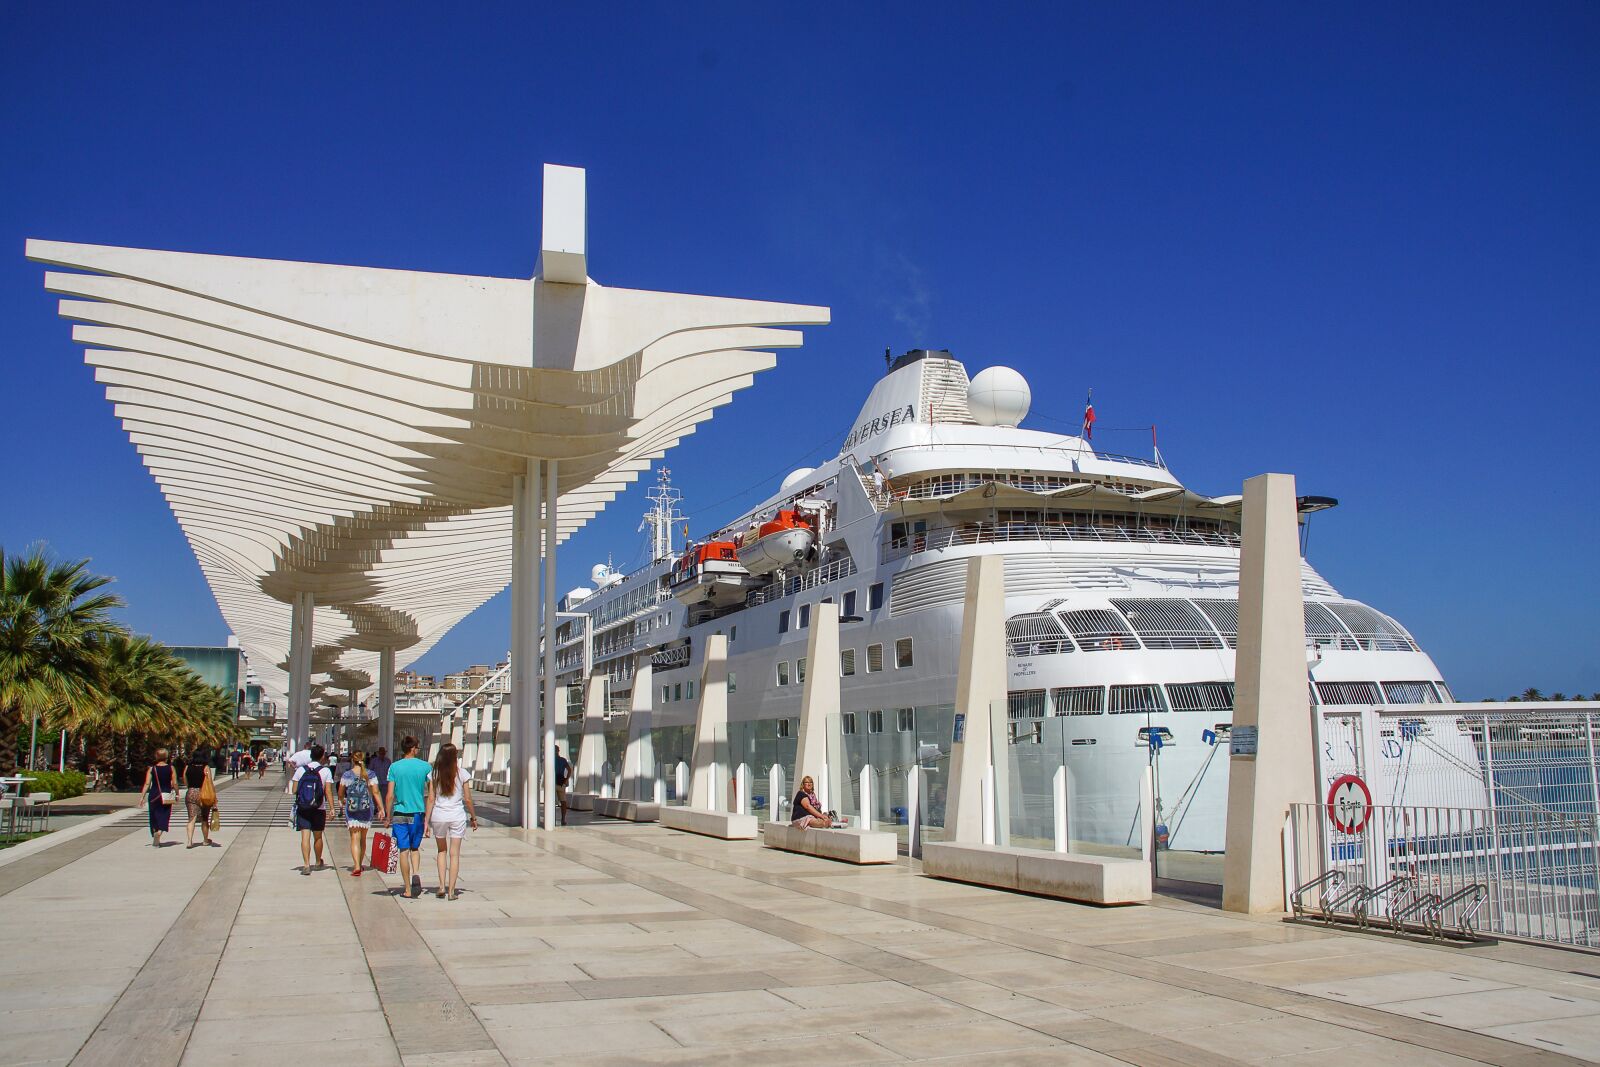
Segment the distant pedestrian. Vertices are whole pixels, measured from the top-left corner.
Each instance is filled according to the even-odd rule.
[[[339,794],[349,835],[353,864],[351,875],[358,878],[362,873],[368,833],[374,819],[382,819],[384,814],[382,796],[367,767],[364,752],[358,750],[352,754],[351,768],[339,777]]]
[[[258,780],[264,778],[269,760],[268,755],[268,750],[264,748],[257,754],[257,776]]]
[[[426,786],[432,770],[429,764],[417,756],[419,745],[416,737],[407,735],[402,742],[402,758],[388,768],[387,809],[390,813],[395,848],[399,850],[398,866],[402,879],[402,895],[414,900],[421,895],[420,862],[419,850],[425,830]]]
[[[190,761],[185,769],[183,777],[187,818],[186,831],[186,848],[195,848],[194,835],[196,821],[201,825],[205,846],[218,846],[210,837],[209,818],[217,803],[212,769],[202,760]]]
[[[230,777],[237,778],[239,773],[241,762],[241,754],[237,748],[230,751],[229,760],[229,767]]]
[[[161,748],[156,751],[153,765],[148,769],[142,790],[142,797],[148,808],[150,833],[153,847],[162,848],[161,835],[169,830],[172,807],[176,799],[176,776],[166,748]]]
[[[380,795],[386,795],[389,768],[391,763],[386,747],[380,746],[377,750],[377,754],[368,761],[369,773],[377,780]]]
[[[559,804],[561,825],[567,825],[568,805],[567,790],[571,775],[571,765],[562,755],[559,746],[555,746],[555,779],[557,800]]]
[[[477,822],[470,784],[470,775],[459,763],[459,752],[454,744],[446,743],[441,748],[427,787],[426,833],[432,835],[436,842],[439,880],[436,896],[456,900],[461,848],[469,827],[476,830]]]
[[[347,753],[340,753],[335,763],[335,781],[342,780],[343,776],[350,771],[353,765],[353,760],[351,754]]]
[[[311,858],[314,846],[318,869],[324,867],[324,833],[328,811],[334,805],[332,774],[322,762],[325,752],[322,746],[313,744],[310,749],[310,762],[295,771],[292,781],[296,828],[301,830],[302,874],[309,876],[311,872]]]

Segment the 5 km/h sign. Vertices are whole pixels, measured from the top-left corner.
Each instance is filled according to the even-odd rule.
[[[1361,778],[1352,774],[1344,774],[1334,780],[1330,787],[1327,804],[1329,818],[1335,829],[1342,833],[1351,834],[1359,833],[1365,826],[1370,816],[1372,801],[1370,790]]]

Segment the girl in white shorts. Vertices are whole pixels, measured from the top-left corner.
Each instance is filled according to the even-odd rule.
[[[441,747],[425,790],[426,809],[424,834],[436,839],[439,880],[436,896],[456,900],[461,845],[469,826],[476,830],[477,824],[469,774],[459,766],[459,752],[455,745],[447,743]]]

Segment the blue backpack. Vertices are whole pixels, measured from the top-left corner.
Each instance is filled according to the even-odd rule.
[[[345,810],[347,818],[353,818],[359,821],[368,821],[373,813],[373,803],[367,778],[353,776],[345,792]]]
[[[296,804],[299,808],[309,810],[322,809],[324,802],[324,786],[319,765],[313,763],[307,765],[297,785],[296,792]]]

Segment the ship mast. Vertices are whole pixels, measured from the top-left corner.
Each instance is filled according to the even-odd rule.
[[[670,486],[670,469],[664,466],[658,469],[658,480],[656,486],[648,492],[647,497],[652,506],[645,513],[638,529],[651,528],[653,560],[659,562],[672,558],[674,553],[673,542],[673,524],[686,521],[687,517],[677,509],[682,494]]]

